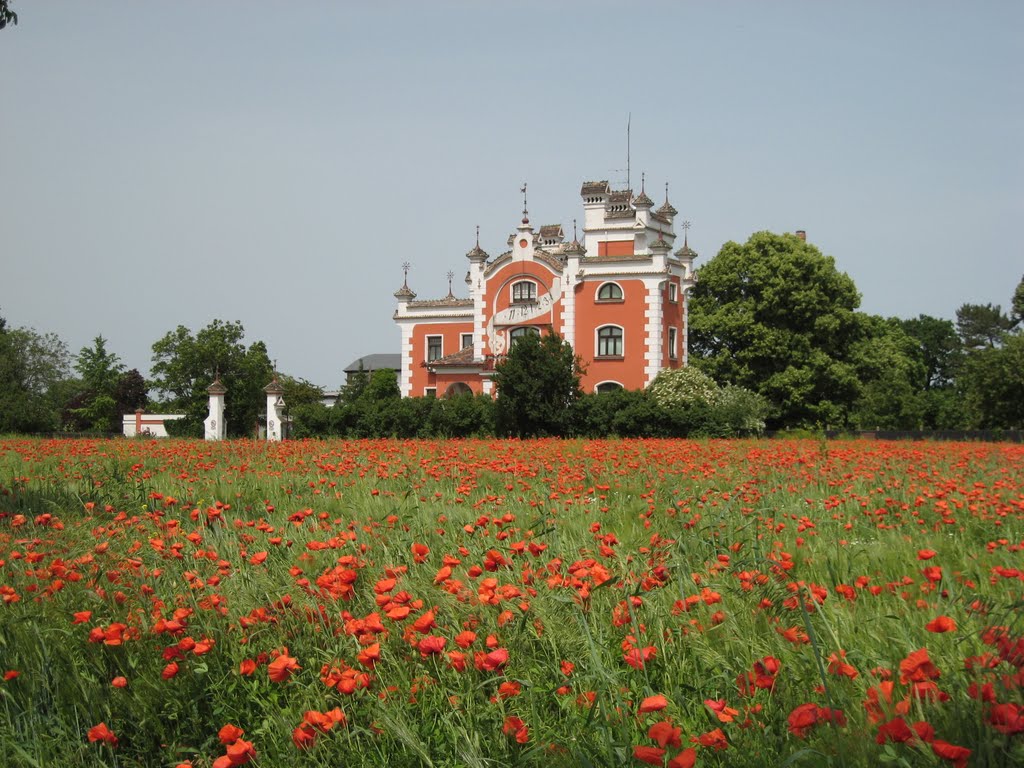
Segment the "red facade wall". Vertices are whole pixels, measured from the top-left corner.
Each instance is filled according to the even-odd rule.
[[[435,375],[429,372],[424,363],[427,357],[427,336],[442,335],[442,355],[448,355],[458,351],[461,347],[461,334],[472,332],[472,325],[470,321],[435,323],[420,323],[415,326],[412,338],[412,359],[411,396],[422,396],[426,387],[438,387],[439,395],[443,393],[435,381]]]
[[[608,281],[594,279],[577,287],[575,313],[576,318],[575,339],[575,350],[583,362],[586,369],[582,381],[584,391],[591,393],[600,382],[615,381],[627,389],[641,389],[645,385],[646,345],[645,335],[646,309],[646,290],[642,281],[625,279]],[[623,328],[624,353],[621,358],[598,358],[596,331],[601,325],[618,325]],[[599,286],[606,282],[614,282],[622,288],[624,299],[620,302],[598,301],[596,297]]]

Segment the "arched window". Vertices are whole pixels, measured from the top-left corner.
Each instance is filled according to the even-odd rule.
[[[611,302],[623,300],[623,290],[618,284],[611,282],[603,283],[597,290],[597,301],[607,301]]]
[[[509,332],[509,338],[510,344],[514,344],[514,343],[528,335],[539,335],[539,331],[536,327],[530,326],[512,328]]]
[[[513,303],[520,303],[535,302],[537,298],[537,285],[534,281],[523,280],[512,284],[512,299]]]
[[[606,381],[598,384],[595,389],[595,393],[602,394],[622,390],[623,386],[619,383],[614,381]]]
[[[622,327],[609,325],[601,327],[597,331],[597,357],[622,357],[624,354],[623,331]]]

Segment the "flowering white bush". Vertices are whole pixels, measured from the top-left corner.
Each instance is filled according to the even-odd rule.
[[[686,367],[678,369],[666,369],[659,372],[647,390],[660,407],[673,407],[701,404],[711,407],[717,404],[721,391],[718,385],[707,375],[693,367]]]

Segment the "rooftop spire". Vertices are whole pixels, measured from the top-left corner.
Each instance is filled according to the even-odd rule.
[[[454,298],[452,287],[452,283],[454,276],[454,271],[449,270],[446,274],[448,281],[448,285],[449,289],[447,298]]]
[[[523,209],[523,217],[522,224],[528,224],[529,222],[528,216],[527,195],[527,184],[525,181],[521,189],[521,194],[522,192],[524,200]]]

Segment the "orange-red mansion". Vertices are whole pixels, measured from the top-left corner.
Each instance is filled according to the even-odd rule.
[[[686,245],[684,221],[684,245],[673,252],[676,236],[673,225],[677,212],[667,200],[658,209],[643,191],[635,197],[630,190],[612,191],[607,181],[584,182],[581,192],[584,209],[583,241],[566,242],[561,225],[542,226],[535,232],[524,209],[522,221],[507,242],[511,249],[492,259],[478,244],[467,253],[469,297],[417,300],[406,282],[395,294],[398,302],[394,317],[401,331],[401,367],[398,380],[403,396],[444,395],[467,391],[493,394],[493,368],[519,336],[553,329],[568,341],[585,366],[582,384],[586,392],[645,388],[660,370],[685,365],[687,353],[687,292],[695,283],[692,263],[697,254]]]

